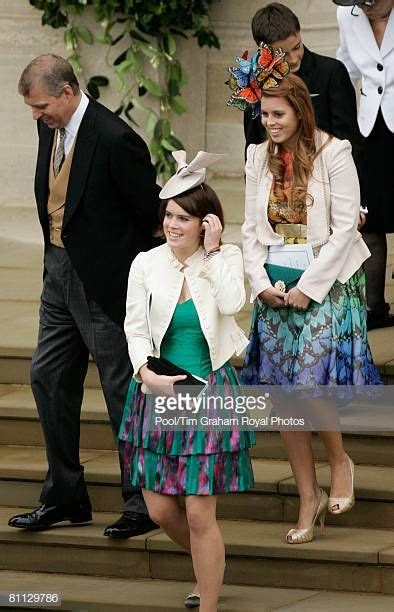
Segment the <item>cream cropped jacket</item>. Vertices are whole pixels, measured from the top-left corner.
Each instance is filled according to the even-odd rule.
[[[337,279],[343,284],[358,270],[370,253],[357,228],[360,205],[359,183],[355,166],[351,154],[351,146],[348,140],[331,139],[317,156],[314,163],[313,173],[308,185],[308,193],[313,197],[313,202],[307,209],[307,241],[318,254],[299,280],[297,287],[314,301],[321,303],[324,299]],[[247,149],[246,178],[245,221],[242,227],[243,252],[246,272],[252,289],[251,302],[262,292],[272,286],[264,267],[270,245],[281,245],[284,241],[282,237],[275,233],[268,219],[267,208],[273,177],[267,166],[267,142],[257,145],[251,144]],[[317,130],[316,137],[318,150],[327,139],[327,135]]]
[[[168,246],[165,244],[146,252],[139,253],[132,263],[129,275],[126,309],[125,330],[130,358],[134,369],[134,377],[140,381],[139,370],[147,361],[148,356],[160,356],[160,346],[170,323],[181,292],[184,280],[186,280],[199,317],[200,324],[209,348],[213,370],[220,368],[234,353],[240,354],[249,342],[236,323],[233,315],[242,309],[246,299],[244,285],[243,262],[240,249],[233,245],[223,245],[219,254],[205,260],[202,247],[187,260],[185,268],[176,258]]]

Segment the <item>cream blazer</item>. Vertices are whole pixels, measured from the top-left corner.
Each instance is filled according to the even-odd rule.
[[[314,301],[321,303],[337,279],[344,284],[371,254],[357,229],[360,204],[359,184],[349,141],[333,138],[323,149],[314,162],[313,173],[308,185],[308,192],[313,198],[313,204],[308,208],[307,241],[318,254],[299,280],[297,287]],[[242,227],[242,235],[245,270],[252,288],[251,301],[255,300],[259,293],[272,286],[264,267],[270,245],[280,245],[284,243],[283,237],[275,233],[268,219],[267,208],[273,177],[267,166],[267,142],[257,145],[251,144],[247,149],[246,178],[245,221]],[[317,130],[316,137],[318,149],[327,139],[327,135]]]
[[[340,33],[340,45],[336,57],[344,63],[354,84],[361,78],[361,92],[359,104],[358,121],[361,133],[366,137],[372,132],[380,106],[386,124],[391,132],[394,132],[394,7],[391,12],[384,35],[381,47],[378,46],[368,18],[360,7],[354,7],[352,16],[352,7],[340,7],[336,10]]]
[[[248,340],[235,322],[233,315],[242,309],[246,299],[245,293],[242,254],[239,248],[233,245],[223,245],[219,254],[205,261],[202,247],[188,259],[185,268],[176,258],[168,246],[165,244],[146,252],[139,253],[132,263],[129,275],[126,308],[125,329],[130,357],[134,370],[135,379],[140,381],[139,370],[147,361],[148,356],[160,356],[160,346],[170,323],[181,292],[184,280],[186,280],[199,317],[201,327],[208,345],[213,369],[219,369],[234,353],[240,354],[248,344]]]

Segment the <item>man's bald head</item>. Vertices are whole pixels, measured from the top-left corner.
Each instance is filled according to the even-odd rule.
[[[37,86],[44,89],[50,95],[56,97],[60,96],[65,86],[69,85],[76,96],[79,92],[79,84],[71,65],[65,58],[52,54],[45,54],[37,57],[30,62],[23,71],[19,80],[18,89],[19,93],[24,96],[28,96],[32,87]]]
[[[68,61],[58,55],[46,54],[33,59],[24,70],[20,78],[18,88],[26,104],[31,107],[33,120],[41,121],[52,129],[65,127],[78,106],[82,96],[77,79],[71,66]]]

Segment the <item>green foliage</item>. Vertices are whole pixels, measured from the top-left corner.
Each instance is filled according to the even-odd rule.
[[[166,177],[175,170],[171,151],[184,147],[173,132],[170,121],[171,113],[184,114],[187,108],[181,92],[182,86],[187,83],[187,75],[176,56],[177,50],[177,38],[195,37],[199,45],[220,48],[219,41],[212,28],[209,17],[209,8],[216,0],[29,0],[31,5],[42,11],[42,24],[57,28],[65,28],[64,41],[69,54],[68,58],[76,73],[85,78],[88,92],[95,99],[100,98],[100,88],[109,86],[109,79],[101,75],[84,77],[82,55],[84,45],[102,45],[107,48],[106,61],[112,68],[116,85],[120,93],[119,105],[115,113],[122,116],[133,125],[137,125],[134,115],[135,110],[146,114],[144,127],[151,137],[150,149],[155,159],[158,173]],[[100,34],[95,36],[83,21],[88,4],[92,6],[95,18],[102,28]],[[151,104],[154,100],[159,103],[152,108]],[[152,78],[152,73],[157,74],[156,78]]]

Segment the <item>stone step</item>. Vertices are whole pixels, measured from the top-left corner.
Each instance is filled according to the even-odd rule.
[[[34,274],[40,270],[42,274],[43,248],[42,232],[38,220],[36,206],[31,201],[27,205],[19,205],[15,202],[8,206],[3,200],[0,205],[0,259],[2,267],[15,269],[15,268],[32,270]],[[1,286],[0,295],[2,294],[3,286]]]
[[[47,573],[0,570],[0,588],[9,592],[29,592],[37,593],[37,584],[42,593],[61,593],[62,610],[75,609],[94,612],[153,612],[157,610],[168,612],[184,610],[183,601],[186,594],[192,590],[194,584],[172,580],[166,581],[155,579],[127,579]],[[231,585],[224,585],[220,596],[219,612],[271,612],[275,611],[290,612],[322,611],[327,612],[348,612],[352,610],[359,612],[386,612],[394,607],[394,596],[364,593],[322,592],[304,589],[287,589]]]
[[[43,446],[44,440],[32,392],[29,385],[8,385],[0,384],[0,444],[9,444],[10,440],[14,445]],[[114,441],[103,394],[100,388],[85,388],[82,408],[81,423],[81,448],[115,449]],[[91,371],[97,372],[93,363]]]
[[[32,302],[38,306],[42,287],[42,280],[43,274],[42,269],[36,268],[30,269],[14,267],[10,268],[0,267],[0,301]]]
[[[27,264],[25,268],[17,267],[0,267],[0,383],[28,384],[29,380],[30,359],[36,346],[38,331],[39,296],[41,291],[42,270],[35,268],[30,268]],[[390,329],[375,330],[368,335],[375,362],[381,374],[391,383],[394,379],[394,328]],[[252,306],[248,298],[243,310],[236,317],[238,323],[248,336],[249,332]],[[240,243],[240,223],[231,223],[226,228],[225,238],[226,242]],[[86,382],[86,387],[99,387],[99,382],[96,369],[90,362]],[[393,296],[387,294],[386,298],[394,302],[394,283],[390,283],[387,288],[388,292],[393,291]],[[234,357],[233,362],[236,367],[241,367],[243,361],[242,357]],[[249,288],[246,293],[249,297]]]
[[[34,351],[35,346],[31,347],[5,347],[1,346],[1,336],[0,339],[0,384],[9,384],[26,385],[30,383],[30,375],[31,357]],[[374,361],[381,376],[386,384],[394,384],[394,360],[393,356],[394,338],[394,327],[389,330],[375,330],[369,333],[369,340],[374,357]],[[85,388],[100,388],[100,383],[98,373],[94,363],[90,358],[85,384]],[[238,324],[248,337],[250,326],[250,310],[243,310],[236,318]],[[231,358],[231,362],[238,370],[243,366],[244,354]]]
[[[26,385],[0,384],[0,419],[2,423],[0,430],[0,444],[7,444],[11,441],[15,445],[44,446],[44,441],[36,407],[30,386]],[[101,389],[86,388],[82,407],[81,424],[81,448],[115,449],[104,399]],[[347,450],[357,463],[361,463],[394,466],[394,428],[387,420],[387,431],[381,431],[358,433],[344,433]],[[287,457],[278,432],[257,432],[257,445],[251,450],[254,457],[283,459]],[[323,446],[318,436],[314,436],[313,441],[315,456],[322,461],[326,459]]]
[[[17,295],[12,299],[0,299],[0,383],[29,384],[31,359],[37,343],[38,331],[38,320],[39,302],[23,300],[23,288],[21,288],[19,296]],[[237,316],[237,322],[245,332],[249,332],[252,307],[248,300],[243,310]],[[86,379],[85,386],[96,388],[100,386],[97,370],[92,360],[90,360]],[[235,358],[234,364],[238,366],[242,366],[242,358]],[[5,270],[0,268],[0,272]]]
[[[18,385],[28,385],[30,382],[30,377],[31,357],[34,349],[25,351],[19,351],[12,349],[9,352],[13,353],[13,355],[8,357],[8,351],[5,351],[0,347],[0,384],[7,383]],[[87,375],[85,381],[85,388],[92,388],[97,389],[100,387],[100,383],[97,369],[94,363],[90,359],[88,366]],[[23,357],[23,352],[27,354]],[[19,355],[15,355],[18,351]]]
[[[36,407],[30,386],[24,385],[0,384],[0,444],[7,444],[11,442],[16,445],[43,446],[44,441]],[[82,407],[81,424],[81,448],[110,450],[115,448],[104,399],[101,389],[86,388]],[[357,463],[387,466],[394,466],[394,426],[387,422],[387,431],[356,433],[344,433],[346,449]],[[286,452],[278,432],[257,432],[257,444],[252,450],[252,455],[257,458],[286,459]],[[318,436],[313,436],[313,444],[315,456],[320,461],[326,461],[324,448]],[[371,411],[376,410],[376,405]]]
[[[26,301],[0,301],[0,383],[29,384],[30,380],[30,372],[31,358],[35,348],[38,334],[38,303]],[[375,330],[369,333],[369,340],[375,363],[386,383],[394,384],[394,328]],[[252,306],[247,299],[244,309],[236,317],[238,325],[249,335]],[[87,388],[100,388],[99,378],[96,366],[90,358],[85,384]],[[243,355],[232,357],[232,364],[237,368],[241,368],[243,363]]]
[[[295,521],[298,513],[298,499],[296,486],[289,463],[285,461],[268,459],[252,459],[255,478],[255,487],[247,493],[219,496],[218,515],[223,518],[262,521]],[[340,516],[327,515],[327,523],[335,525],[343,525],[371,528],[392,528],[394,524],[394,468],[368,465],[357,465],[355,482],[357,502],[353,510]],[[4,505],[29,507],[37,505],[43,481],[48,467],[44,448],[21,446],[0,446],[0,480]],[[116,451],[82,450],[80,455],[91,500],[94,509],[101,512],[110,512],[121,511],[122,505],[119,483],[119,465]],[[330,473],[328,464],[320,461],[316,466],[318,481],[329,493],[330,486]]]
[[[34,318],[38,319],[39,300],[42,287],[42,270],[38,268],[29,269],[23,268],[12,268],[0,267],[0,311],[7,309],[7,302],[11,302],[11,311],[14,311],[15,305],[22,302],[21,313],[22,318],[27,309],[22,305],[27,303],[29,311],[33,314]],[[394,304],[394,281],[391,274],[391,264],[387,267],[386,290],[386,300],[390,303]],[[226,230],[226,241],[240,245],[239,225],[233,224],[229,224]],[[252,306],[250,306],[249,299],[245,305],[244,310],[251,311]],[[246,285],[247,292],[249,297],[249,287],[247,282]],[[36,323],[32,330],[35,335],[36,332]],[[17,316],[18,314],[19,309],[17,306]]]
[[[394,594],[394,530],[328,527],[323,536],[318,535],[312,543],[294,546],[286,544],[284,537],[291,525],[283,522],[231,521],[224,520],[220,522],[226,546],[227,556],[226,584],[263,587],[331,590]],[[0,569],[15,571],[29,571],[34,567],[35,571],[74,574],[76,566],[81,575],[164,580],[194,581],[190,558],[160,530],[122,541],[102,537],[102,531],[117,515],[106,513],[95,513],[93,524],[82,527],[67,525],[40,532],[24,532],[7,526],[8,517],[25,509],[4,506],[0,510]]]
[[[345,449],[357,464],[375,465],[379,466],[394,467],[394,432],[371,432],[369,433],[344,433],[343,436]],[[268,459],[287,459],[286,450],[278,432],[257,432],[257,443],[251,452],[252,456]],[[323,462],[327,461],[325,448],[320,438],[317,434],[313,434],[312,440],[312,444],[314,456],[317,461]]]

